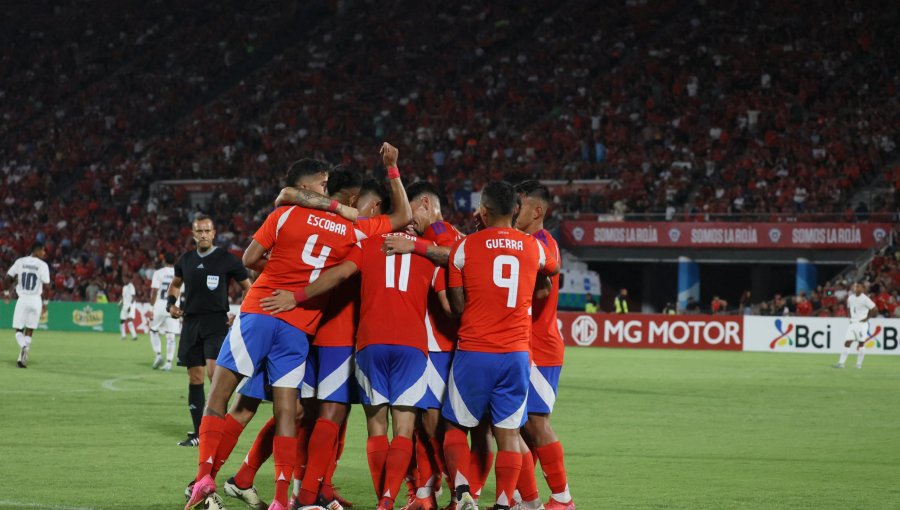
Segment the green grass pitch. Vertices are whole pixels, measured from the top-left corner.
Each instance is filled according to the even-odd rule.
[[[900,359],[869,356],[863,370],[830,368],[837,356],[602,349],[568,349],[554,422],[566,450],[571,489],[580,510],[621,509],[900,508]],[[194,474],[197,450],[175,446],[190,427],[186,404],[186,376],[182,368],[169,374],[150,370],[152,355],[146,335],[137,342],[119,340],[117,335],[37,332],[28,370],[15,369],[16,347],[11,330],[4,330],[0,360],[0,508],[74,509],[181,509],[184,485]],[[358,509],[375,507],[365,456],[364,423],[360,409],[353,410],[345,454],[335,480]],[[265,417],[261,416],[250,425],[221,474],[234,473]],[[265,499],[272,496],[271,460],[256,479]],[[486,500],[493,500],[493,475],[485,492]],[[225,498],[229,509],[245,508]],[[540,478],[541,495],[546,499],[548,490]]]

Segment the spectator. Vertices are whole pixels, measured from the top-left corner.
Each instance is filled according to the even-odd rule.
[[[625,314],[629,313],[629,310],[627,300],[628,292],[626,288],[622,288],[619,293],[614,299],[614,310],[616,314]]]
[[[727,301],[721,298],[715,294],[711,302],[710,309],[712,314],[716,315],[725,313],[727,306]]]
[[[586,296],[585,311],[587,313],[597,313],[598,309],[597,303],[594,299],[593,295],[589,294]]]

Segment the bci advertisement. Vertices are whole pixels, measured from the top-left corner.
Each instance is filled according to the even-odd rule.
[[[739,351],[809,353],[840,353],[846,337],[849,320],[845,318],[814,318],[745,316],[592,314],[560,311],[558,325],[566,345],[577,346]],[[873,319],[869,321],[868,335],[862,339],[869,354],[900,355],[900,319]]]

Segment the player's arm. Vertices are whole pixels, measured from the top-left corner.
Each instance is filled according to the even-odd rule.
[[[177,305],[178,299],[180,296],[181,286],[183,282],[183,278],[176,275],[169,285],[167,292],[167,304],[166,309],[173,318],[179,318],[183,316],[183,311]]]
[[[358,210],[352,207],[346,206],[337,201],[310,190],[303,190],[292,187],[286,187],[281,190],[275,202],[275,206],[296,205],[307,208],[334,212],[352,222],[356,222],[358,215]]]
[[[359,271],[358,262],[346,260],[340,264],[322,273],[315,281],[304,288],[297,291],[278,289],[272,292],[272,296],[260,299],[260,307],[274,315],[281,312],[285,312],[294,309],[298,304],[331,291]]]
[[[150,290],[150,302],[151,308],[154,306],[157,300],[159,292],[159,287],[151,287]],[[152,313],[152,309],[151,311],[150,313]]]
[[[266,254],[268,250],[262,245],[254,239],[245,251],[242,257],[242,262],[245,267],[251,270],[261,273],[265,267],[268,260]]]
[[[438,292],[437,291],[437,296],[443,310],[445,314],[449,317],[456,317],[451,307],[447,293],[447,290],[443,290]]]
[[[15,277],[8,275],[1,279],[0,280],[0,286],[5,286],[2,293],[4,298],[4,303],[8,304],[10,299],[10,289],[14,287],[15,283]]]
[[[427,258],[436,265],[447,266],[449,259],[451,248],[436,245],[432,242],[424,239],[420,239],[413,241],[402,236],[395,236],[385,239],[382,249],[386,255],[413,253]]]
[[[449,287],[447,290],[447,294],[449,302],[449,306],[453,314],[460,317],[464,312],[466,299],[465,296],[465,292],[463,287]]]
[[[393,231],[401,230],[409,224],[412,218],[412,212],[405,189],[401,180],[399,170],[397,166],[399,152],[397,148],[386,142],[384,142],[380,150],[383,158],[383,162],[387,172],[391,189],[391,201],[393,205],[393,211],[388,215]]]
[[[533,296],[536,299],[545,299],[549,297],[552,286],[552,282],[548,276],[539,273],[536,280],[535,289]]]

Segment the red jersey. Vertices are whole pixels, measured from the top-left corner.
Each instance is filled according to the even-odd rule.
[[[429,293],[427,313],[427,327],[429,352],[452,352],[455,348],[458,335],[459,323],[457,319],[447,316],[436,293],[447,289],[448,273],[445,268],[440,268],[435,279],[433,292]],[[423,238],[434,242],[439,246],[452,248],[463,236],[457,229],[447,222],[441,221],[431,225],[426,229]]]
[[[339,263],[354,249],[357,239],[352,223],[333,213],[307,209],[295,206],[283,206],[273,211],[254,235],[254,239],[269,252],[268,261],[262,273],[253,284],[244,299],[240,311],[261,314],[269,314],[258,305],[261,299],[270,296],[275,289],[295,291],[306,286],[317,279],[321,272]],[[315,335],[327,298],[313,299],[287,312],[280,312],[277,317],[311,335]]]
[[[556,260],[547,256],[543,247],[534,237],[511,228],[493,228],[485,229],[465,237],[450,251],[449,288],[464,287],[466,300],[459,333],[459,350],[501,353],[530,351],[532,328],[531,310],[534,288],[538,272],[553,273],[559,269]]]
[[[425,322],[427,297],[437,267],[426,258],[409,254],[386,256],[382,251],[384,240],[392,236],[403,236],[416,239],[403,233],[391,233],[369,238],[361,243],[361,262],[360,269],[362,276],[360,320],[357,336],[357,351],[370,344],[404,345],[419,349],[425,354],[428,350]]]
[[[321,325],[314,339],[313,344],[318,346],[339,347],[349,347],[354,345],[357,325],[359,320],[360,278],[357,273],[331,292],[331,298],[323,313]],[[358,218],[356,225],[356,237],[361,240],[371,237],[391,232],[392,228],[390,218],[386,215],[380,215],[373,218]]]
[[[537,366],[562,366],[564,356],[564,344],[558,328],[558,322],[559,274],[550,278],[551,282],[550,294],[546,299],[534,299],[532,321],[532,359]],[[560,254],[558,246],[555,240],[548,231],[541,229],[532,236],[543,244],[547,258],[555,260],[558,267],[560,264]]]

